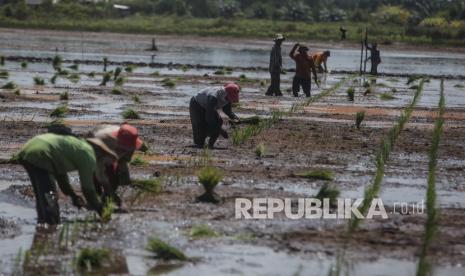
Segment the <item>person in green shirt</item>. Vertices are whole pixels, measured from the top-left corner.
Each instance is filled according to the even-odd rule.
[[[45,223],[53,225],[60,223],[60,218],[58,202],[58,196],[55,184],[56,181],[62,192],[71,198],[74,206],[80,208],[86,205],[83,199],[75,193],[70,185],[67,173],[78,170],[82,192],[87,202],[87,208],[96,211],[100,216],[103,209],[103,204],[96,191],[94,180],[98,180],[98,175],[105,175],[97,172],[97,162],[102,162],[96,157],[101,155],[100,159],[118,160],[116,153],[112,150],[101,140],[97,138],[81,139],[71,135],[63,135],[48,133],[34,137],[24,145],[18,155],[19,161],[25,168],[30,178],[36,199],[36,207],[39,224]]]

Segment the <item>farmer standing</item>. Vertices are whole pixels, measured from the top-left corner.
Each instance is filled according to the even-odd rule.
[[[213,148],[216,141],[219,136],[220,135],[226,139],[228,138],[228,134],[222,127],[223,122],[217,110],[222,109],[225,114],[232,120],[238,120],[238,118],[232,111],[232,103],[239,103],[239,94],[240,88],[237,84],[229,83],[222,87],[214,88],[206,88],[202,90],[195,96],[191,98],[189,109],[192,126],[194,143],[197,147],[202,148],[205,146],[205,141],[207,137],[210,137],[208,143],[208,148]]]
[[[285,39],[282,34],[277,34],[274,40],[274,45],[271,52],[270,57],[269,70],[271,77],[271,83],[266,93],[267,96],[282,96],[282,93],[280,89],[280,76],[282,72],[282,60],[281,47],[282,43]]]
[[[330,58],[330,51],[323,51],[325,52],[320,52],[314,53],[312,56],[313,61],[314,59],[315,66],[320,73],[324,72],[326,73],[328,72],[327,67],[327,60],[329,56]]]
[[[377,69],[379,64],[381,63],[380,51],[377,48],[377,43],[372,43],[370,48],[370,45],[369,47],[367,40],[365,40],[365,45],[366,49],[370,51],[370,57],[368,57],[367,61],[370,60],[371,60],[371,69],[370,74],[373,75],[377,75],[378,73]]]
[[[111,199],[119,206],[121,206],[121,199],[117,196],[116,191],[119,186],[125,186],[130,185],[130,175],[128,165],[135,151],[140,149],[144,142],[139,138],[138,131],[134,126],[125,123],[119,126],[115,125],[98,126],[92,133],[93,137],[102,141],[117,154],[117,160],[98,158],[96,159],[103,161],[96,163],[98,167],[97,172],[104,172],[105,176],[98,178],[105,180],[101,183],[99,182],[97,186],[97,192],[102,195],[104,199]]]
[[[294,97],[298,97],[298,93],[301,86],[307,98],[311,96],[311,73],[313,73],[316,86],[319,86],[318,80],[317,78],[315,65],[312,57],[308,55],[308,47],[296,43],[290,52],[289,56],[295,61],[296,65],[296,71],[295,75],[293,79],[292,89]],[[298,53],[296,53],[297,47],[298,49]]]

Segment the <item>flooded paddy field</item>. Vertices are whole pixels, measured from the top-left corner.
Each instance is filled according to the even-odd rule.
[[[132,187],[123,187],[119,192],[125,203],[126,213],[115,213],[110,223],[102,224],[89,212],[79,211],[63,196],[60,206],[64,223],[55,231],[37,231],[33,193],[26,173],[20,165],[0,164],[0,274],[24,273],[29,274],[75,274],[72,264],[80,250],[87,247],[111,249],[111,266],[104,267],[100,274],[247,275],[326,275],[333,270],[341,251],[345,252],[344,273],[353,275],[415,275],[423,238],[426,213],[406,213],[394,207],[400,202],[416,204],[425,200],[428,172],[428,154],[438,113],[441,77],[447,76],[444,85],[445,100],[444,129],[439,146],[436,185],[440,216],[437,237],[429,253],[435,275],[465,275],[465,143],[465,82],[463,76],[464,57],[462,52],[443,54],[430,49],[417,53],[407,49],[389,49],[379,70],[397,74],[372,78],[350,74],[333,73],[319,76],[323,80],[320,88],[313,87],[312,100],[291,97],[290,90],[293,72],[282,75],[283,97],[265,97],[264,93],[269,83],[267,71],[256,67],[266,67],[269,43],[261,41],[225,41],[213,39],[158,37],[160,51],[152,53],[144,50],[150,46],[150,36],[79,33],[70,33],[65,39],[62,32],[4,30],[0,31],[0,53],[8,58],[0,69],[9,75],[0,80],[0,87],[12,81],[17,87],[13,89],[0,89],[0,160],[8,160],[30,137],[47,131],[46,127],[52,120],[50,112],[65,104],[69,110],[63,119],[77,134],[84,135],[99,124],[117,124],[127,121],[136,126],[149,148],[148,153],[136,155],[147,162],[141,166],[130,166],[132,177],[138,179],[161,178],[162,192],[140,196]],[[346,236],[348,219],[292,219],[281,216],[268,220],[235,219],[235,199],[240,198],[308,198],[316,195],[322,186],[328,183],[340,190],[340,198],[363,198],[365,188],[373,182],[376,169],[376,157],[382,141],[413,99],[419,80],[407,84],[409,75],[430,75],[418,100],[386,163],[380,195],[389,214],[389,219],[364,220],[349,240]],[[193,148],[188,106],[190,98],[204,87],[221,85],[228,81],[236,81],[242,86],[241,103],[234,111],[242,118],[257,116],[265,120],[278,110],[286,113],[281,118],[243,142],[235,145],[232,138],[219,140],[217,149],[210,151],[211,161],[226,175],[217,189],[224,201],[218,205],[195,202],[202,191],[196,176],[204,151]],[[183,251],[191,259],[186,262],[162,262],[145,249],[149,237],[157,237]],[[357,49],[348,50],[336,45],[329,63],[330,68],[353,71],[357,68]],[[116,86],[113,80],[102,86],[104,56],[109,58],[108,72],[126,63],[151,62],[153,53],[157,66],[138,66],[122,72],[123,83]],[[50,80],[55,74],[51,61],[42,60],[21,65],[22,60],[7,57],[52,58],[57,52],[65,61],[62,66],[70,73],[56,77],[54,85]],[[298,176],[300,172],[323,169],[333,173],[333,181],[306,179]],[[194,238],[191,231],[200,225],[206,225],[217,234],[207,238]],[[137,120],[124,120],[121,113],[129,108],[137,111],[141,118]],[[356,112],[365,111],[365,117],[359,130],[355,125]],[[78,176],[71,174],[73,188],[79,189]],[[255,150],[262,143],[266,151],[258,158]],[[348,88],[354,88],[354,101],[348,100]],[[27,250],[31,252],[26,267],[22,256]],[[36,85],[33,77],[44,78],[45,85]],[[235,126],[226,123],[225,128],[232,134]],[[77,70],[70,68],[76,59]],[[169,66],[169,62],[186,66]],[[68,100],[60,96],[66,91]],[[175,85],[166,85],[169,78]]]

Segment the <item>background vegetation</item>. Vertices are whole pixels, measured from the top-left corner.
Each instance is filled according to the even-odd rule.
[[[97,3],[86,1],[62,0],[55,4],[50,0],[45,0],[42,5],[34,6],[27,5],[24,0],[0,0],[0,26],[91,30],[96,31],[104,30],[111,31],[169,34],[184,34],[268,37],[277,32],[283,32],[294,38],[325,39],[339,39],[339,26],[344,26],[348,31],[348,40],[359,41],[365,26],[370,26],[370,34],[375,37],[382,43],[389,43],[398,41],[409,42],[465,45],[465,0],[383,0],[332,0],[328,1],[316,0],[137,0],[101,1]],[[114,4],[128,5],[130,10],[115,9]]]

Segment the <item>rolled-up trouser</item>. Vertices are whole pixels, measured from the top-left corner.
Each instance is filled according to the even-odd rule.
[[[46,223],[51,225],[55,225],[60,223],[60,214],[58,202],[58,194],[56,189],[55,180],[53,176],[48,171],[35,166],[35,165],[23,161],[22,164],[26,170],[28,174],[32,184],[36,200],[36,209],[38,217],[38,223]]]
[[[271,79],[271,83],[267,90],[266,95],[272,95],[281,96],[282,94],[280,88],[280,71],[272,71],[274,72],[270,72]]]
[[[294,76],[293,81],[292,87],[293,95],[296,97],[298,97],[298,93],[301,87],[306,96],[309,97],[311,96],[311,78],[304,78],[296,76]]]
[[[208,114],[204,108],[198,104],[194,97],[191,98],[189,109],[192,127],[194,144],[199,147],[204,147],[206,138],[210,137],[208,145],[209,147],[213,147],[221,132],[222,126],[222,120],[217,111]]]

